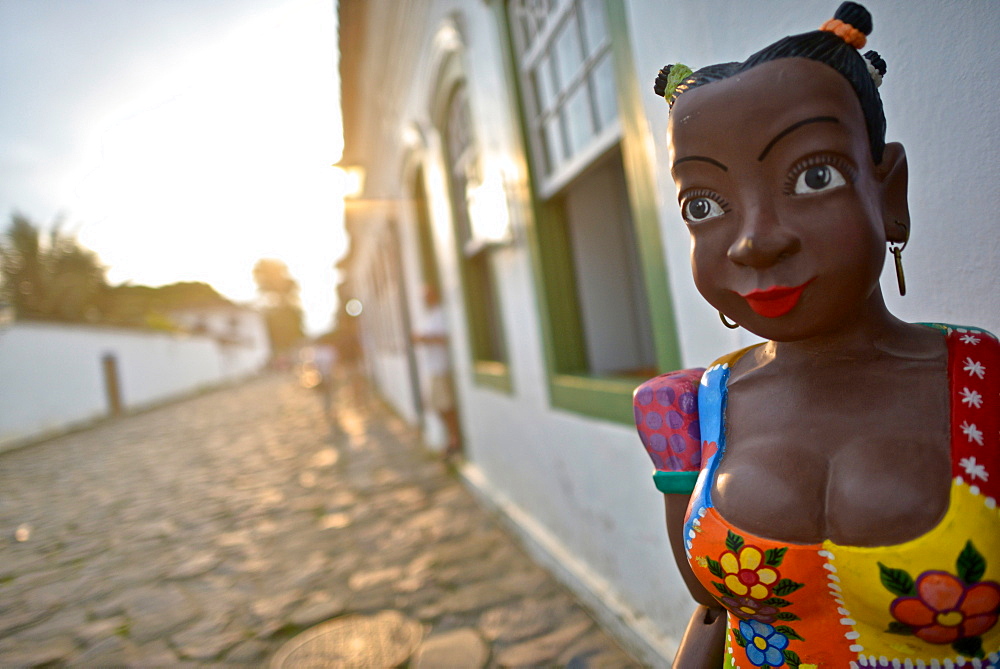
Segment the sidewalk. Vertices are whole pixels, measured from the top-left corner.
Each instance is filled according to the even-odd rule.
[[[343,434],[334,438],[324,420],[319,398],[285,375],[270,375],[0,456],[0,666],[266,666],[274,660],[285,666],[379,666],[379,661],[423,668],[521,666],[623,667],[636,665],[583,611],[570,594],[530,560],[437,459],[423,451],[410,428],[368,397],[352,398],[345,388],[338,398]]]

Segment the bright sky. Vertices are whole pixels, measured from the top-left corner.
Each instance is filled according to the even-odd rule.
[[[45,226],[63,214],[64,226],[101,257],[111,282],[157,285],[179,281],[206,281],[232,300],[247,302],[256,296],[251,267],[262,256],[284,260],[299,283],[309,331],[314,334],[329,328],[335,306],[336,263],[346,247],[336,162],[342,149],[337,62],[335,0],[0,0],[0,223],[5,229],[14,210]]]

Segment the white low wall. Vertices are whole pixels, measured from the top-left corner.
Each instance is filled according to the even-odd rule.
[[[140,409],[208,387],[257,373],[266,363],[268,351],[238,345],[222,344],[208,337],[87,326],[18,322],[0,332],[0,450],[75,427],[110,414],[112,409],[108,394],[104,358],[114,357],[121,407],[125,411]]]

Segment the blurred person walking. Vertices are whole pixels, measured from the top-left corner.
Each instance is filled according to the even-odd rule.
[[[448,335],[447,324],[439,292],[434,286],[426,285],[424,291],[424,298],[426,309],[418,332],[413,335],[413,343],[424,346],[426,367],[430,376],[430,390],[427,405],[438,414],[446,429],[447,439],[444,456],[450,459],[461,452],[461,444],[457,409],[448,348]]]

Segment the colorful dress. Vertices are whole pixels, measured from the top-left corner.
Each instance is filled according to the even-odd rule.
[[[784,543],[743,532],[720,515],[711,499],[712,482],[725,451],[725,410],[729,369],[746,350],[726,356],[706,370],[684,370],[652,379],[636,389],[634,405],[639,432],[657,470],[653,478],[661,492],[692,492],[684,528],[687,555],[696,576],[728,611],[725,667],[853,668],[858,667],[1000,667],[1000,514],[996,502],[1000,494],[1000,423],[997,410],[1000,391],[1000,345],[994,335],[979,329],[938,325],[946,331],[951,405],[951,447],[952,479],[949,507],[943,519],[925,535],[898,545],[873,547],[842,546],[829,541],[809,545]]]

